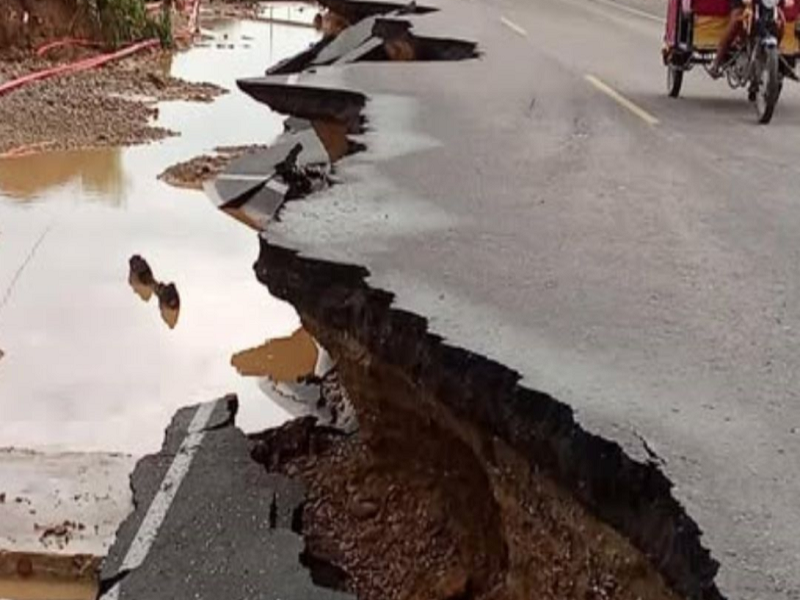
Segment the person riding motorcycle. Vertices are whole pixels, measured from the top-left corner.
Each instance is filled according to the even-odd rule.
[[[730,18],[728,26],[718,45],[715,56],[709,71],[710,75],[716,79],[723,75],[722,66],[728,58],[729,53],[733,44],[737,41],[744,31],[745,10],[751,8],[752,4],[752,0],[730,0]],[[779,16],[778,24],[779,32],[779,40],[783,33],[783,17]],[[786,0],[787,5],[792,3],[796,0]],[[779,4],[784,5],[783,0]]]

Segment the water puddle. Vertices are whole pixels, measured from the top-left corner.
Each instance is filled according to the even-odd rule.
[[[289,335],[299,324],[292,307],[270,297],[253,273],[252,264],[258,254],[258,240],[253,231],[218,213],[202,192],[172,188],[156,179],[165,168],[221,146],[272,143],[283,130],[283,118],[235,90],[235,79],[260,73],[269,65],[305,49],[318,36],[312,28],[250,20],[218,20],[202,23],[211,43],[174,56],[172,74],[193,81],[211,81],[232,91],[210,104],[174,102],[160,104],[159,125],[181,132],[181,136],[143,147],[41,154],[0,161],[0,415],[0,440],[3,446],[54,450],[120,452],[138,455],[160,448],[164,427],[178,407],[235,392],[241,399],[240,419],[245,427],[262,428],[283,422],[288,414],[267,398],[257,378],[241,378],[230,362],[230,356],[267,338]],[[136,254],[146,259],[155,280],[143,283],[132,276],[130,261]],[[302,13],[313,20],[313,8]]]
[[[262,345],[237,352],[231,358],[231,363],[243,377],[255,379],[263,391],[288,411],[296,415],[314,415],[322,423],[348,430],[355,426],[355,414],[340,384],[330,355],[305,329],[299,328],[290,336],[269,340]]]
[[[92,600],[97,597],[98,589],[97,574],[100,561],[94,557],[81,555],[71,556],[58,556],[41,554],[0,552],[0,598],[10,598],[16,600]]]

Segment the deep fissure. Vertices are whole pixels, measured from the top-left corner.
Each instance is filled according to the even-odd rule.
[[[582,430],[569,407],[543,393],[519,387],[519,374],[482,356],[444,344],[440,338],[428,332],[426,319],[392,307],[393,295],[366,285],[367,270],[357,267],[301,258],[296,253],[264,242],[256,270],[258,278],[275,295],[294,304],[309,329],[350,373],[344,385],[367,388],[372,400],[357,403],[362,430],[373,427],[367,443],[376,456],[391,456],[399,445],[404,461],[433,440],[446,439],[452,455],[476,457],[472,466],[455,469],[436,463],[437,452],[428,447],[416,462],[421,469],[429,468],[440,478],[450,471],[470,477],[512,464],[519,469],[541,474],[568,492],[580,505],[628,539],[679,594],[688,598],[721,599],[713,580],[718,566],[700,542],[700,530],[670,493],[671,485],[656,464],[640,464],[627,457],[618,445]],[[357,365],[382,365],[410,384],[406,393],[392,403],[381,399],[380,392],[400,387],[369,380]],[[493,576],[510,571],[503,561],[487,568],[483,586],[467,581],[478,596],[487,597]],[[504,529],[496,522],[474,538],[486,541],[499,534],[499,546],[485,555],[503,558]],[[501,480],[488,486],[473,484],[458,489],[494,489],[495,497],[515,496]],[[514,499],[502,512],[504,522],[517,512]],[[588,570],[601,578],[604,554],[598,551],[599,566]],[[402,422],[410,424],[396,436],[390,431]],[[479,547],[478,542],[457,543],[458,548]],[[388,473],[402,473],[404,469],[389,465]],[[314,444],[307,442],[299,446],[309,452]],[[389,432],[375,436],[379,424]],[[515,550],[515,565],[525,562]],[[469,529],[477,527],[474,519],[467,519]],[[284,461],[273,462],[271,468],[279,468]],[[482,572],[473,564],[469,573]],[[493,514],[488,507],[479,514]],[[512,459],[496,458],[507,453]]]

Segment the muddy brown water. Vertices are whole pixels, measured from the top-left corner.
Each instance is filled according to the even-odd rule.
[[[202,24],[215,38],[173,58],[172,73],[185,79],[217,83],[233,91],[212,104],[166,103],[160,105],[159,125],[181,132],[181,136],[143,147],[52,153],[0,161],[0,368],[0,445],[53,450],[124,452],[138,454],[156,450],[161,444],[164,427],[178,407],[236,392],[242,403],[240,421],[244,427],[261,428],[286,420],[286,413],[266,397],[257,379],[240,376],[230,358],[243,349],[257,347],[266,339],[291,335],[299,323],[291,306],[273,299],[255,278],[251,267],[259,252],[255,233],[215,209],[202,192],[174,189],[156,179],[166,167],[221,146],[272,142],[282,131],[282,118],[235,90],[235,78],[262,73],[268,65],[308,47],[317,34],[312,29],[250,21],[218,20]],[[180,318],[160,311],[158,300],[145,302],[129,286],[128,260],[134,254],[145,256],[159,281],[175,284],[180,296]]]
[[[0,551],[0,598],[18,600],[89,600],[97,597],[98,588],[96,575],[100,560],[86,555],[62,556],[46,554],[14,553]]]

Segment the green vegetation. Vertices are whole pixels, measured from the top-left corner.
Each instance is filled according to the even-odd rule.
[[[94,26],[106,42],[115,47],[136,41],[153,38],[159,38],[163,46],[168,47],[172,46],[171,10],[167,6],[156,16],[147,15],[144,0],[82,0]]]

